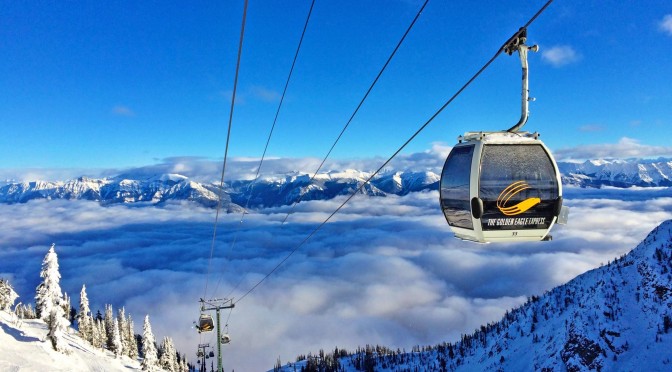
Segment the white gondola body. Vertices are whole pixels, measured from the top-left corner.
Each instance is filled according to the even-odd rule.
[[[459,142],[452,150],[445,163],[440,182],[440,200],[442,210],[456,238],[483,243],[548,240],[550,231],[560,215],[566,216],[568,211],[562,204],[562,187],[559,170],[551,153],[535,133],[520,132],[516,133],[502,132],[470,132],[458,138]]]

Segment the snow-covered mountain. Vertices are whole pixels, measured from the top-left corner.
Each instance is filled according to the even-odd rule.
[[[300,198],[302,201],[330,199],[339,195],[347,195],[357,189],[370,177],[372,173],[352,170],[332,171],[319,174],[310,182],[311,175],[305,174],[292,174],[284,177],[260,179],[253,183],[249,181],[235,181],[230,184],[230,194],[233,202],[242,205],[246,205],[248,197],[250,201],[249,205],[254,208],[290,205]],[[414,192],[430,189],[438,189],[439,176],[432,172],[389,172],[376,177],[362,189],[362,193],[370,196],[403,195]]]
[[[672,160],[663,158],[655,160],[636,160],[632,159],[628,160],[592,160],[581,163],[570,163],[566,162],[558,164],[563,177],[563,183],[585,187],[598,187],[605,185],[619,187],[644,186],[672,186]]]
[[[144,203],[154,205],[177,200],[183,200],[195,202],[206,207],[215,207],[218,202],[219,185],[215,182],[209,183],[199,183],[181,175],[171,174],[148,177],[134,177],[131,173],[111,178],[93,179],[84,177],[62,182],[6,182],[0,186],[0,203],[22,203],[37,199],[76,199],[97,201],[105,205],[124,203]],[[229,212],[242,211],[241,206],[248,205],[250,209],[293,204],[300,196],[302,200],[330,199],[336,196],[348,194],[356,189],[370,177],[371,173],[352,170],[345,171],[331,171],[317,175],[311,184],[309,174],[294,173],[278,177],[260,179],[255,182],[244,180],[228,182],[223,193],[223,205]],[[395,172],[381,175],[365,186],[362,192],[371,196],[384,196],[388,194],[403,195],[408,193],[437,187],[439,176],[431,172]]]
[[[533,296],[522,306],[506,313],[501,321],[482,326],[471,335],[463,335],[460,341],[428,347],[415,347],[412,353],[403,353],[382,347],[367,347],[353,354],[337,351],[336,355],[319,353],[312,357],[275,369],[280,371],[309,370],[316,365],[331,366],[321,370],[330,370],[337,362],[344,371],[440,371],[444,370],[469,371],[583,371],[587,370],[660,371],[672,371],[672,220],[663,223],[651,232],[634,250],[606,265],[583,274],[566,284],[558,287],[539,297]]]
[[[72,350],[72,353],[68,355],[55,351],[49,341],[45,341],[48,330],[46,325],[42,320],[34,319],[19,320],[14,315],[0,310],[0,371],[7,371],[137,371],[141,370],[140,362],[124,356],[116,359],[111,351],[97,349],[77,336],[71,328],[71,333],[65,335],[65,340]]]
[[[97,201],[105,205],[124,203],[141,203],[157,205],[171,201],[191,201],[207,207],[214,207],[218,204],[219,183],[215,182],[203,183],[178,174],[162,174],[150,176],[129,173],[110,178],[94,179],[83,177],[67,181],[49,182],[43,181],[21,182],[6,181],[0,184],[0,203],[21,203],[36,199],[77,199]],[[370,177],[370,172],[354,170],[320,172],[310,183],[311,175],[302,171],[258,179],[255,183],[249,180],[235,180],[226,182],[223,197],[223,205],[229,212],[242,211],[241,206],[247,206],[252,209],[289,205],[298,200],[323,200],[351,193]],[[595,160],[578,163],[560,162],[559,167],[562,174],[563,183],[584,187],[600,187],[606,185],[618,187],[645,186],[672,186],[672,160],[660,159],[655,160]],[[375,177],[362,191],[367,196],[401,195],[426,190],[438,190],[440,174],[430,171],[387,171]]]
[[[6,182],[0,189],[0,202],[7,203],[22,203],[37,199],[48,199],[87,200],[98,201],[105,205],[123,203],[136,203],[159,204],[172,200],[181,200],[192,201],[207,207],[213,207],[217,205],[219,188],[211,184],[204,184],[192,181],[186,177],[175,174],[167,174],[148,178],[134,179],[124,175],[112,178],[94,179],[83,177],[67,181],[47,182],[39,181],[18,183],[14,182]],[[223,197],[223,205],[229,212],[242,211],[240,207],[231,202],[229,196],[224,192]]]

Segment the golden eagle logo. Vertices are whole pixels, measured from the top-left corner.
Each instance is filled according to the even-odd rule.
[[[516,181],[505,188],[500,194],[497,199],[497,207],[505,216],[512,216],[520,214],[528,210],[541,202],[541,199],[536,197],[526,199],[514,205],[509,206],[509,200],[514,196],[522,191],[530,188],[526,181]]]

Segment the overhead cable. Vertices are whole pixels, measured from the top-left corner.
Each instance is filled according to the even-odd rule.
[[[252,195],[252,190],[257,181],[273,134],[279,115],[296,63],[308,26],[314,6],[316,0],[312,0],[295,54],[289,72],[272,125],[268,135],[266,143],[254,178],[248,186],[248,196],[239,222],[231,244],[231,250],[232,252],[236,244],[238,235],[242,226]],[[226,297],[228,298],[232,292],[236,290],[242,281],[242,277],[237,285],[234,287]],[[220,279],[215,287],[214,293],[216,292],[222,277]]]
[[[407,140],[372,174],[337,207],[325,220],[312,230],[310,234],[307,236],[272,269],[236,301],[235,304],[241,301],[251,293],[275,272],[280,267],[299,249],[306,243],[337,213],[377,175],[381,171],[414,139],[449,105],[485,70],[490,66],[499,55],[503,52],[505,47],[513,37],[506,41],[489,60],[460,88]],[[526,28],[548,7],[553,0],[549,0],[523,27]],[[514,36],[517,37],[518,31]]]
[[[235,101],[237,88],[243,44],[248,2],[248,0],[245,0],[242,18],[235,73],[232,97],[231,101],[228,124],[224,157],[222,167],[218,196],[218,202],[216,210],[216,214],[214,223],[212,240],[208,264],[204,294],[203,298],[207,298],[208,283],[210,274],[216,241],[218,223],[220,211],[221,211],[224,188],[224,180],[230,140],[232,124],[235,105]]]
[[[392,52],[374,80],[373,81],[346,123],[316,170],[308,182],[309,186],[312,183],[339,141],[358,112],[383,73],[400,47],[422,13],[429,1],[430,0],[426,0],[423,4],[412,21]],[[293,202],[287,214],[284,218],[282,222],[284,224],[295,207],[302,199],[304,194],[300,194],[297,200]]]

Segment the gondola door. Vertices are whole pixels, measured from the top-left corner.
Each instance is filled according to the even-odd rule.
[[[554,162],[545,148],[539,143],[531,144],[485,144],[482,150],[478,189],[478,198],[482,201],[483,209],[480,225],[485,240],[514,240],[527,238],[537,240],[543,239],[554,223],[560,206],[561,187]]]

